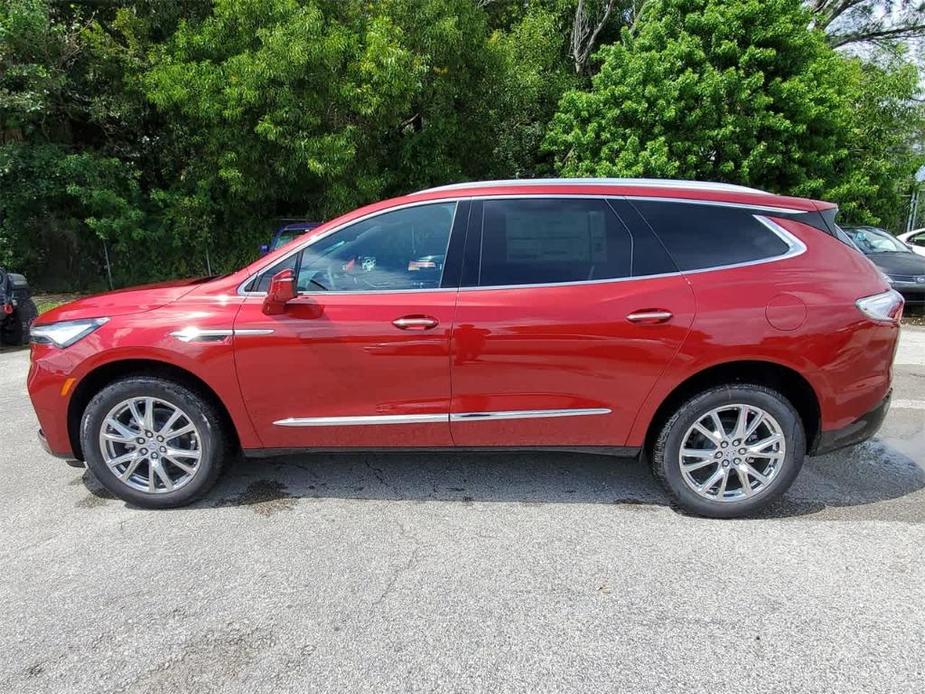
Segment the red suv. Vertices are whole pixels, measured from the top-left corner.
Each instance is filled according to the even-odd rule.
[[[753,512],[786,491],[805,457],[865,440],[876,431],[888,407],[902,299],[868,260],[849,245],[833,221],[836,205],[728,185],[649,180],[582,179],[470,183],[437,188],[368,206],[333,220],[236,273],[224,277],[151,285],[83,299],[44,314],[33,329],[32,364],[28,384],[46,446],[54,455],[82,461],[111,492],[140,507],[169,507],[188,503],[208,490],[235,451],[256,457],[305,450],[384,449],[499,449],[579,450],[645,457],[678,506],[699,515],[727,517]]]

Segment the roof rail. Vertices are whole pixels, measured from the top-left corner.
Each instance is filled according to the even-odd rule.
[[[733,184],[672,179],[620,178],[537,178],[535,179],[516,179],[464,182],[426,189],[411,194],[418,194],[442,191],[461,190],[484,187],[521,186],[592,185],[652,187],[748,193],[768,195],[772,194],[762,190]]]

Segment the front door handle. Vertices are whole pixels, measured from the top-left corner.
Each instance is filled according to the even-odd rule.
[[[626,316],[627,320],[634,323],[643,324],[657,324],[664,323],[670,320],[673,316],[672,312],[662,309],[646,309],[644,310],[638,310],[631,313]]]
[[[395,327],[404,330],[429,330],[435,328],[440,323],[437,319],[430,316],[420,315],[408,315],[393,320],[392,323]]]

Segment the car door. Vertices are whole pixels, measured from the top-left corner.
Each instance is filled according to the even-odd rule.
[[[266,448],[304,448],[449,446],[449,338],[452,327],[458,276],[447,269],[460,260],[449,250],[454,218],[464,225],[465,215],[455,202],[439,202],[386,211],[315,238],[309,244],[254,279],[235,321],[235,359],[241,390],[254,424]],[[270,276],[287,267],[295,272],[298,295],[281,315],[264,315],[263,302]]]
[[[624,446],[636,413],[655,382],[684,340],[694,315],[693,292],[641,218],[624,201],[599,198],[502,198],[474,201],[452,339],[452,375],[451,432],[457,446]]]

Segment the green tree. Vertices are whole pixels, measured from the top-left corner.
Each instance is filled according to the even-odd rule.
[[[549,122],[556,110],[559,99],[565,91],[581,84],[568,59],[568,32],[569,12],[563,12],[561,7],[547,7],[547,3],[535,3],[526,7],[522,15],[503,30],[495,30],[491,39],[501,57],[497,77],[489,82],[482,97],[487,109],[486,118],[491,127],[493,147],[490,166],[486,173],[494,178],[528,177],[552,173],[551,159],[542,152],[542,143]]]
[[[893,51],[883,55],[877,65],[855,58],[846,58],[844,85],[850,99],[848,109],[850,116],[844,134],[849,154],[833,172],[827,186],[820,196],[840,202],[844,220],[857,223],[880,224],[894,231],[903,230],[908,212],[908,195],[911,191],[916,171],[925,163],[925,151],[921,148],[925,138],[925,108],[918,98],[920,74],[913,64],[906,62],[903,52]]]
[[[188,165],[197,180],[212,177],[214,193],[240,208],[256,208],[263,214],[303,212],[328,215],[387,194],[439,181],[476,175],[490,164],[489,125],[475,117],[486,110],[478,96],[500,63],[498,52],[491,43],[484,13],[466,0],[384,0],[378,3],[269,0],[259,3],[236,0],[216,0],[213,13],[202,22],[183,22],[173,37],[153,52],[150,70],[141,79],[149,99],[171,120],[191,129]]]
[[[50,289],[99,288],[107,286],[104,245],[113,261],[115,280],[121,284],[154,279],[177,270],[187,270],[184,253],[164,241],[163,226],[149,197],[151,190],[170,180],[169,147],[156,113],[131,83],[132,75],[143,70],[145,53],[160,31],[170,32],[177,22],[176,12],[187,5],[144,0],[127,8],[115,3],[50,3],[43,0],[15,0],[0,6],[0,262],[27,272],[34,283]],[[198,0],[186,12],[205,5]]]
[[[832,198],[844,204],[849,214],[878,218],[877,211],[895,203],[906,180],[887,182],[888,176],[911,171],[913,155],[896,134],[897,120],[921,109],[897,107],[908,102],[914,69],[905,67],[898,77],[839,55],[828,46],[822,33],[808,28],[810,18],[798,0],[648,0],[633,32],[625,31],[620,42],[600,50],[601,67],[589,90],[573,90],[563,97],[546,139],[546,146],[554,153],[559,171],[568,176],[642,176],[703,179],[734,182],[797,195]],[[883,152],[878,137],[886,135],[898,147]],[[876,86],[877,99],[862,104],[864,92]],[[914,122],[901,126],[906,134]],[[874,115],[876,126],[866,123]]]

